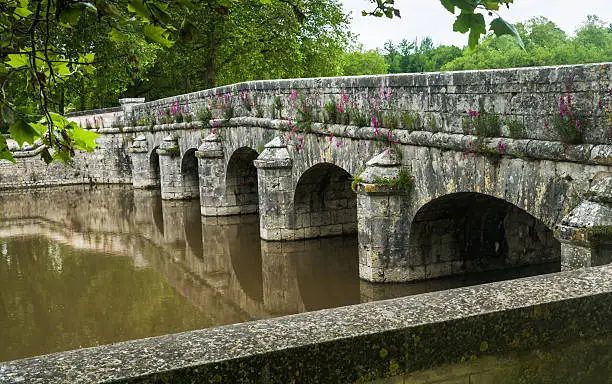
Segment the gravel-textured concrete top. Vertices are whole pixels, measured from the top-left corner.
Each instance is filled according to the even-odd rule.
[[[250,367],[267,366],[252,374],[267,382],[283,382],[274,380],[275,365],[292,365],[281,358],[276,359],[274,353],[295,354],[303,371],[300,382],[317,382],[324,379],[304,380],[310,364],[317,364],[316,359],[326,359],[320,363],[330,372],[318,375],[333,375],[333,363],[329,356],[338,347],[338,353],[345,354],[347,343],[352,343],[356,356],[373,348],[365,347],[359,343],[377,335],[394,335],[394,332],[453,324],[453,334],[462,332],[461,321],[469,321],[470,334],[481,340],[480,327],[490,326],[491,319],[477,327],[479,317],[502,312],[500,319],[512,318],[512,311],[522,308],[544,308],[549,303],[565,303],[588,302],[593,298],[603,300],[596,311],[575,313],[573,323],[580,323],[585,319],[592,318],[590,327],[610,330],[610,325],[594,315],[606,316],[612,305],[612,264],[599,267],[468,287],[401,298],[220,327],[65,352],[8,362],[0,364],[0,383],[166,382],[176,382],[176,373],[187,369],[191,378],[213,372],[206,367],[217,366],[231,367],[234,362],[254,360]],[[197,382],[225,382],[222,375],[215,378],[203,376]],[[388,351],[395,351],[394,340],[399,344],[404,343],[401,338],[390,338]],[[345,366],[337,370],[350,369],[352,356],[343,356]],[[495,324],[497,334],[508,331],[507,325]],[[553,311],[543,318],[560,318],[559,312]],[[451,353],[452,340],[441,340]],[[556,330],[560,333],[573,333],[570,328]],[[520,323],[529,322],[533,315],[522,319]],[[380,358],[386,358],[386,354],[381,349]],[[161,373],[165,379],[160,379],[156,374]],[[434,334],[443,338],[445,333]]]

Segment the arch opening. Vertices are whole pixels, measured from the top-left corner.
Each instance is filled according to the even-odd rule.
[[[253,162],[259,156],[258,152],[251,148],[247,147],[241,147],[232,154],[228,163],[226,175],[226,195],[228,206],[232,206],[236,207],[236,213],[241,214],[254,213],[258,211],[258,187],[257,170]]]
[[[560,269],[560,243],[555,238],[552,230],[536,218],[512,204],[501,199],[478,193],[455,193],[438,198],[424,205],[416,214],[411,225],[409,250],[409,268],[418,269],[422,278],[429,278],[498,269],[503,269],[533,264],[555,263],[559,264],[555,269]]]
[[[188,199],[199,198],[199,185],[198,162],[195,155],[196,149],[192,148],[186,151],[181,161],[181,173],[183,188],[183,198]]]
[[[345,170],[335,165],[328,163],[320,163],[307,170],[300,178],[296,186],[294,197],[294,214],[291,218],[293,222],[293,228],[305,228],[305,238],[319,237],[346,234],[352,234],[357,232],[357,212],[356,195],[351,188],[351,175]]]
[[[161,183],[160,164],[159,156],[157,152],[158,146],[156,146],[151,152],[149,156],[149,177],[150,179],[148,188],[152,189],[156,189],[160,188]]]

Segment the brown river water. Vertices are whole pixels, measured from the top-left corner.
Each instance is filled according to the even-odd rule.
[[[74,186],[32,191],[4,192],[0,195],[0,361],[4,361],[72,349],[310,311],[554,271],[559,269],[557,264],[439,279],[419,283],[384,285],[373,284],[359,280],[357,236],[348,236],[282,243],[260,241],[258,215],[252,215],[204,219],[199,212],[199,201],[162,201],[156,191],[134,190],[129,186]]]

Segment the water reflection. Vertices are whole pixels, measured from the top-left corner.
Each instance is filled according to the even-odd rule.
[[[249,215],[202,219],[198,201],[161,201],[159,191],[133,190],[128,186],[80,186],[16,193],[4,193],[0,198],[0,322],[0,361],[75,348],[295,313],[411,294],[554,270],[557,266],[532,267],[499,274],[492,273],[443,279],[421,283],[393,285],[374,285],[358,279],[357,238],[353,236],[280,243],[260,241],[258,216]]]

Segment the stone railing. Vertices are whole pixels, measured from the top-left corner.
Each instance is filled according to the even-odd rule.
[[[502,121],[501,136],[512,138],[511,123],[525,127],[520,138],[559,141],[561,134],[554,128],[553,118],[559,115],[560,97],[566,102],[569,95],[573,106],[585,110],[589,126],[584,129],[584,143],[597,144],[612,143],[610,128],[612,94],[612,62],[580,65],[510,69],[346,77],[255,81],[220,87],[153,101],[135,106],[133,110],[137,118],[155,117],[172,106],[184,108],[194,115],[200,107],[212,108],[214,117],[247,116],[288,119],[298,123],[303,116],[299,111],[303,103],[315,121],[323,121],[324,105],[333,100],[347,108],[354,106],[364,115],[368,125],[373,125],[372,116],[378,116],[378,120],[388,117],[399,119],[398,128],[403,128],[402,114],[412,114],[419,119],[418,129],[433,132],[474,134],[464,122],[469,110],[492,113]]]

